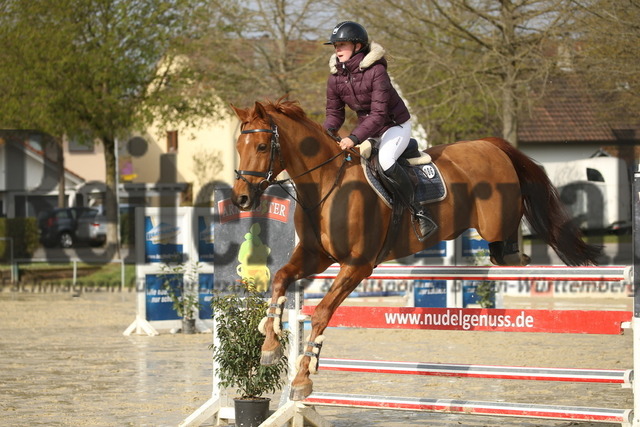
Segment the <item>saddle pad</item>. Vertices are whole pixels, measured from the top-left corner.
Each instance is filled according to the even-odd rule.
[[[429,163],[429,164],[413,166],[411,167],[418,179],[418,184],[415,190],[415,198],[419,203],[424,204],[437,202],[443,200],[446,196],[446,188],[441,174],[435,163]]]
[[[443,200],[446,196],[446,187],[438,168],[433,162],[428,164],[409,166],[409,173],[417,178],[418,183],[415,189],[415,200],[422,204],[432,203]],[[383,200],[388,207],[391,208],[392,200],[390,193],[384,187],[380,181],[376,173],[370,165],[370,162],[361,157],[361,164],[366,178],[372,188]]]
[[[387,207],[391,208],[392,199],[388,191],[384,187],[378,178],[376,173],[368,160],[367,161],[364,157],[360,157],[361,161],[361,165],[366,178],[368,182],[371,187],[379,196],[385,203]]]

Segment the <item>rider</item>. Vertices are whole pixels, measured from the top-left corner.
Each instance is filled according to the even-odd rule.
[[[436,230],[437,226],[429,216],[428,211],[414,201],[414,188],[407,171],[396,162],[409,143],[411,132],[410,114],[403,101],[391,83],[387,70],[387,62],[384,56],[385,50],[375,42],[369,43],[367,31],[362,25],[347,20],[336,25],[332,32],[330,39],[325,45],[334,45],[335,51],[329,62],[331,74],[328,79],[327,88],[326,119],[323,127],[334,134],[345,122],[345,104],[357,113],[358,123],[349,136],[341,139],[339,145],[344,150],[350,149],[369,138],[379,138],[379,163],[389,180],[418,221],[421,235],[425,238]]]

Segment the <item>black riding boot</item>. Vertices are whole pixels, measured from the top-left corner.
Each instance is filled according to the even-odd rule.
[[[403,203],[411,210],[415,218],[418,222],[421,236],[420,240],[424,240],[436,230],[437,226],[429,215],[429,211],[414,200],[414,191],[413,184],[407,172],[395,162],[392,167],[383,172],[389,178],[388,182],[395,187],[397,193],[399,193]]]

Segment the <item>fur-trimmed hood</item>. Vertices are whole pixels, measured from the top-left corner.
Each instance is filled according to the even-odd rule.
[[[359,64],[358,68],[362,70],[366,69],[370,67],[379,60],[383,59],[386,52],[384,48],[379,44],[375,42],[370,42],[370,50],[365,56]],[[331,74],[338,74],[337,62],[337,56],[334,52],[329,61],[329,65]]]

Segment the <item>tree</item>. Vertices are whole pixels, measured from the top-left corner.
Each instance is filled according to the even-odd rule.
[[[62,144],[65,132],[65,111],[60,95],[56,90],[64,80],[64,75],[59,67],[61,58],[65,57],[64,51],[71,41],[66,33],[56,32],[45,36],[41,28],[57,24],[56,17],[40,15],[38,5],[30,2],[23,4],[5,0],[1,5],[0,45],[4,47],[0,52],[0,84],[3,89],[0,96],[3,107],[0,111],[0,123],[4,128],[31,129],[43,130],[51,135],[57,154],[54,161],[46,155],[43,160],[58,170],[58,205],[66,207],[64,163]]]
[[[412,106],[420,106],[421,120],[432,123],[426,129],[441,129],[456,115],[465,115],[464,120],[475,119],[476,126],[485,123],[490,126],[492,122],[485,117],[494,111],[500,111],[503,137],[517,146],[517,116],[527,98],[527,90],[530,82],[543,79],[554,63],[543,50],[546,42],[559,36],[572,16],[569,0],[435,0],[427,2],[416,0],[371,0],[365,4],[355,1],[347,2],[355,17],[359,15],[376,36],[385,40],[395,53],[402,52],[405,56],[398,58],[394,74]],[[423,77],[413,81],[415,76]]]
[[[255,101],[267,98],[275,99],[287,94],[300,101],[303,107],[309,107],[309,115],[325,114],[323,110],[326,78],[328,70],[327,64],[329,52],[318,40],[327,37],[328,28],[332,28],[334,20],[325,3],[314,0],[215,0],[210,3],[211,10],[209,25],[202,37],[194,41],[189,50],[191,61],[202,73],[211,77],[209,84],[214,85],[220,97],[226,101],[241,105],[252,105]]]
[[[202,14],[207,10],[206,3],[195,0],[36,0],[31,1],[5,0],[0,6],[6,14],[2,14],[0,35],[2,42],[11,42],[12,49],[1,54],[5,60],[0,67],[0,82],[7,82],[11,88],[11,108],[3,112],[2,122],[10,122],[25,111],[29,112],[20,123],[26,127],[37,128],[55,135],[84,135],[103,144],[106,164],[106,213],[109,220],[108,239],[118,250],[116,183],[116,140],[136,129],[142,129],[153,120],[192,122],[199,117],[214,114],[218,103],[210,88],[200,84],[198,78],[180,54],[180,47],[201,33]]]
[[[640,2],[633,0],[575,0],[579,15],[574,28],[576,48],[574,62],[575,70],[583,76],[598,99],[608,101],[600,103],[605,116],[609,121],[630,120],[638,123],[638,112],[640,108],[640,64],[637,60],[640,56]]]

